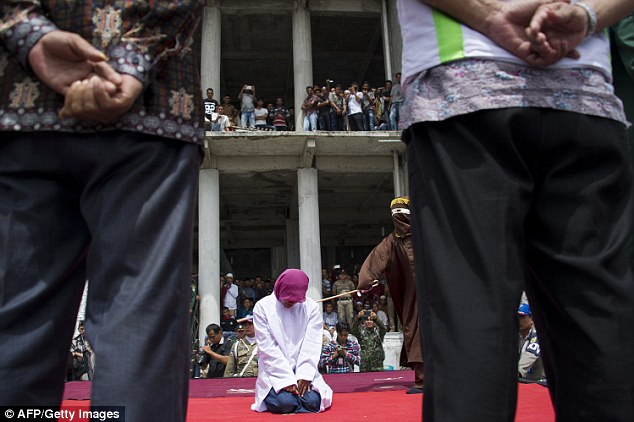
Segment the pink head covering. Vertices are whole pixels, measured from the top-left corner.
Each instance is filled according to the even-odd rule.
[[[306,273],[298,269],[287,269],[277,279],[274,286],[274,292],[277,300],[281,302],[283,301],[297,303],[303,303],[306,299],[306,294],[308,287],[309,279]]]

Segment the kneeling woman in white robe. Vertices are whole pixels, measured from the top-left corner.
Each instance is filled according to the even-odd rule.
[[[323,411],[332,405],[332,390],[325,382],[317,368],[322,348],[323,317],[318,304],[306,296],[309,280],[303,271],[295,269],[287,269],[277,279],[274,288],[274,293],[258,301],[253,312],[253,318],[258,350],[258,359],[259,371],[256,384],[255,402],[250,409],[260,412],[269,411],[276,413],[302,413]]]

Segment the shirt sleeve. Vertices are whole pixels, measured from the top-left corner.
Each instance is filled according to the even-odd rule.
[[[237,358],[234,353],[232,348],[229,354],[229,358],[224,372],[223,377],[233,377],[236,371],[236,360]]]
[[[363,264],[359,272],[359,283],[371,282],[374,280],[378,280],[385,271],[388,264],[390,252],[390,247],[388,237],[386,237],[370,252]]]
[[[332,357],[334,353],[335,347],[333,342],[331,342],[326,344],[323,348],[320,360],[320,366],[325,368],[327,364],[332,361]]]
[[[518,372],[522,377],[526,377],[530,372],[532,368],[540,357],[540,346],[538,342],[534,341],[529,341],[529,344],[523,347],[519,360],[518,365]]]
[[[55,24],[46,17],[42,9],[41,1],[26,1],[8,0],[2,2],[3,4],[0,10],[0,39],[10,53],[16,56],[19,61],[26,69],[30,69],[28,62],[28,54],[33,46],[38,42],[41,37],[48,33],[58,29]]]
[[[346,349],[346,357],[348,361],[354,365],[360,365],[361,361],[360,354],[360,347],[358,342],[352,340],[351,345],[351,346]]]
[[[126,73],[138,79],[146,86],[150,83],[163,66],[168,58],[183,55],[190,51],[193,40],[193,36],[198,26],[200,11],[205,2],[201,0],[168,0],[154,3],[152,7],[142,7],[132,2],[126,2],[125,11],[127,30],[116,43],[112,44],[106,53],[109,58],[109,64],[120,73]]]
[[[237,285],[233,284],[227,293],[229,293],[232,297],[236,298],[239,296],[239,292],[238,287]]]

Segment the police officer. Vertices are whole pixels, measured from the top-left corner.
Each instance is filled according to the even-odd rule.
[[[256,377],[258,373],[257,345],[255,339],[255,332],[253,322],[253,316],[249,315],[243,319],[241,324],[239,324],[237,330],[238,336],[231,350],[224,374],[224,377]]]

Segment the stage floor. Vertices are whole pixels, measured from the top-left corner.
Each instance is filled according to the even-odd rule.
[[[317,419],[321,422],[333,421],[342,422],[373,421],[380,422],[393,420],[401,422],[422,421],[422,394],[414,395],[404,394],[414,380],[413,370],[368,373],[330,374],[323,376],[334,392],[332,408],[321,414],[279,415],[251,412],[250,407],[253,401],[255,378],[239,378],[199,380],[191,380],[190,385],[187,422],[222,421],[288,421],[288,417],[300,418],[307,422]],[[551,422],[555,420],[547,388],[534,384],[520,384],[519,389],[516,422]],[[89,407],[90,382],[68,382],[65,387],[63,407]]]

